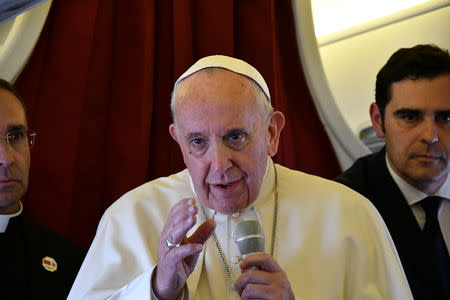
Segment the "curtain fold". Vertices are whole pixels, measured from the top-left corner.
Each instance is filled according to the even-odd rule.
[[[169,101],[174,81],[196,60],[209,54],[225,54],[243,59],[256,67],[266,79],[272,94],[274,106],[285,114],[287,120],[276,161],[291,168],[330,178],[341,172],[336,157],[320,121],[306,83],[298,54],[290,0],[247,0],[231,1],[181,0],[173,1],[139,0],[122,1],[100,0],[54,0],[45,26],[30,60],[16,82],[16,87],[27,105],[30,127],[38,132],[37,144],[32,150],[32,157],[29,192],[24,202],[24,212],[33,219],[85,246],[90,244],[99,220],[105,209],[122,194],[149,180],[183,170],[184,164],[179,149],[168,133],[168,126],[171,121]]]

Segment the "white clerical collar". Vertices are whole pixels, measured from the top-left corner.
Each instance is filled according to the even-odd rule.
[[[422,200],[429,195],[428,195],[417,189],[412,186],[404,180],[391,168],[391,167],[386,154],[385,160],[386,158],[386,164],[389,172],[393,179],[397,185],[410,206]],[[440,187],[433,195],[443,197],[450,200],[450,176],[448,176],[444,182]]]
[[[0,233],[4,233],[5,232],[8,225],[10,219],[19,215],[22,213],[22,204],[19,200],[19,211],[15,213],[11,214],[4,215],[0,214]]]
[[[274,187],[275,179],[274,167],[274,163],[268,155],[265,174],[262,181],[260,191],[258,196],[256,200],[248,206],[254,206],[262,200],[266,198],[272,191]],[[198,202],[198,197],[195,190],[191,176],[189,174],[189,180],[190,186]],[[205,207],[206,212],[209,218],[216,214],[221,214],[216,212],[209,208]],[[247,206],[244,210],[248,208]]]

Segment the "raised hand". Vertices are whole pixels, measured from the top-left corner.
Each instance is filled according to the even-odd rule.
[[[193,198],[180,200],[172,209],[166,223],[160,235],[158,249],[158,264],[155,275],[153,279],[153,291],[159,299],[164,300],[175,299],[180,294],[187,279],[194,269],[200,252],[202,251],[204,244],[215,229],[215,222],[212,220],[208,220],[201,224],[192,236],[186,237],[187,232],[196,224],[196,216],[198,209]]]
[[[247,256],[241,263],[240,266],[242,272],[241,276],[237,279],[235,286],[241,297],[241,299],[252,299],[291,300],[295,299],[290,286],[287,276],[274,259],[269,254],[264,253],[260,254],[255,254]]]

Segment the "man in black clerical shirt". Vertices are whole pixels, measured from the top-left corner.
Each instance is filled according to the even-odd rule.
[[[23,216],[21,199],[27,191],[30,162],[30,148],[34,145],[36,133],[28,128],[25,106],[22,100],[14,89],[7,81],[0,79],[0,257],[1,261],[0,282],[0,299],[65,299],[69,291],[84,257],[85,250],[67,239],[45,228]]]
[[[409,283],[415,299],[450,299],[450,267],[449,256],[450,234],[450,177],[448,176],[450,167],[450,61],[448,52],[433,45],[418,45],[411,48],[403,48],[396,51],[378,73],[376,83],[376,102],[371,104],[370,109],[371,120],[378,137],[385,139],[385,147],[379,152],[358,159],[352,167],[335,179],[364,195],[375,205],[387,225],[397,249]]]

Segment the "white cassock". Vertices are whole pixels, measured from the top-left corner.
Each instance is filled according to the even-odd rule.
[[[412,299],[395,247],[381,217],[368,200],[347,187],[325,179],[276,165],[278,181],[279,207],[274,258],[286,273],[296,299],[308,300],[367,299]],[[172,206],[184,198],[196,197],[188,169],[168,177],[156,179],[128,192],[107,209],[101,220],[95,237],[69,295],[68,300],[115,299],[151,299],[151,276],[157,261],[158,240]],[[239,295],[232,289],[212,238],[210,238],[200,255],[195,269],[188,279],[184,299],[202,300],[239,299]],[[274,190],[275,174],[272,160],[268,158],[268,165],[260,193],[253,206],[262,221],[266,242],[266,249],[270,249],[274,210]],[[217,224],[216,233],[235,278],[239,276],[238,255],[230,230],[234,216],[220,215],[207,209],[208,217],[214,217]],[[206,219],[200,211],[197,217],[197,224],[190,232]]]

